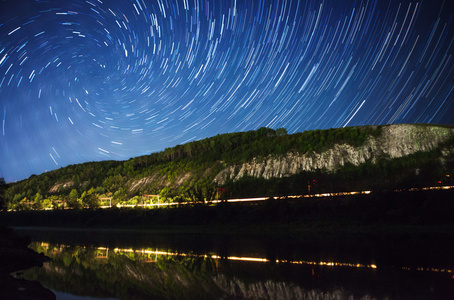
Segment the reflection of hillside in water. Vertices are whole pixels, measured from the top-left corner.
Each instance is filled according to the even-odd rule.
[[[184,253],[167,250],[147,248],[141,249],[129,249],[62,245],[34,242],[32,248],[52,258],[44,267],[26,271],[24,276],[28,279],[38,280],[50,288],[67,293],[100,297],[117,297],[123,299],[147,299],[151,297],[170,299],[216,299],[220,298],[277,299],[379,299],[387,297],[391,300],[400,293],[394,280],[399,279],[399,285],[412,292],[411,296],[427,297],[430,290],[427,273],[453,273],[450,269],[434,269],[429,272],[423,272],[424,276],[417,276],[404,268],[399,270],[394,269],[381,271],[380,266],[342,262],[276,260],[260,257],[221,256],[209,253],[205,254]],[[400,272],[408,272],[412,276],[401,278]]]
[[[105,248],[41,244],[43,243],[32,243],[32,248],[51,257],[52,261],[41,268],[26,271],[24,276],[28,278],[38,280],[50,288],[67,293],[95,297],[115,297],[123,299],[146,299],[152,296],[162,298],[180,299],[191,298],[205,298],[207,294],[217,298],[221,295],[209,279],[214,272],[215,266],[211,260],[172,256],[166,257],[162,255],[155,257],[134,252],[122,251],[109,251]]]

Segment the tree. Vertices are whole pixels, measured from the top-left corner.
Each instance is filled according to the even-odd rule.
[[[98,208],[99,206],[99,198],[97,194],[95,192],[94,188],[91,188],[88,192],[84,192],[83,196],[85,193],[85,198],[84,196],[82,200],[84,207],[93,208]]]
[[[2,177],[0,177],[0,211],[6,210],[7,207],[6,202],[5,195],[6,187],[6,183],[4,178]]]
[[[195,185],[186,191],[186,195],[194,205],[197,204],[207,204],[207,202],[210,202],[215,199],[216,192],[216,188],[215,187],[210,185],[206,186],[203,186]]]
[[[76,189],[72,189],[69,195],[70,200],[77,200],[78,196],[79,197],[78,193]]]
[[[43,196],[38,192],[37,192],[34,198],[34,202],[33,207],[35,209],[40,209],[42,208],[42,204]]]
[[[275,130],[277,131],[276,132],[278,136],[284,136],[288,134],[287,131],[287,129],[285,128],[279,128]]]
[[[67,201],[68,207],[76,209],[78,209],[82,207],[82,202],[83,201],[79,200],[79,196],[77,191],[76,189],[72,189],[69,195],[69,200]]]
[[[127,193],[125,189],[121,188],[115,192],[113,196],[113,200],[118,203],[120,203],[127,200]]]

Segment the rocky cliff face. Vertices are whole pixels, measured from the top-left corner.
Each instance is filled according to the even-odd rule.
[[[74,186],[74,181],[71,180],[66,182],[60,183],[58,183],[51,187],[48,192],[51,193],[55,193],[60,191],[61,190],[71,188]]]
[[[327,151],[320,153],[311,152],[305,153],[288,153],[284,156],[270,156],[264,159],[254,159],[250,162],[239,165],[228,166],[215,176],[214,181],[219,184],[224,184],[228,179],[237,180],[244,176],[261,177],[266,179],[283,177],[292,175],[304,171],[311,171],[319,169],[324,169],[330,172],[334,171],[347,163],[350,163],[357,166],[369,160],[373,162],[381,157],[398,158],[421,151],[429,151],[436,148],[454,134],[454,129],[444,127],[403,124],[395,125],[383,126],[380,137],[369,137],[367,141],[361,147],[356,147],[346,144],[337,144]],[[443,149],[443,155],[447,156],[454,153],[454,149]]]

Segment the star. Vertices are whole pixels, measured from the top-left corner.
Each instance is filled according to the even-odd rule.
[[[185,0],[57,1],[6,0],[0,3],[0,108],[3,112],[0,140],[0,176],[10,182],[76,163],[104,160],[122,160],[223,133],[252,130],[262,127],[287,128],[289,133],[349,126],[411,123],[454,124],[454,57],[454,5],[448,1],[329,1],[313,0],[189,1]]]

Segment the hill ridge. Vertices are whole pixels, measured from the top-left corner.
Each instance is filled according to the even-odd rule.
[[[382,157],[399,158],[421,151],[425,152],[430,151],[438,147],[438,145],[453,136],[454,132],[454,128],[449,129],[445,127],[431,126],[430,127],[412,124],[383,125],[381,134],[377,137],[370,135],[362,145],[356,147],[346,143],[335,143],[334,146],[320,153],[312,151],[304,153],[290,152],[285,155],[277,157],[270,156],[264,160],[258,160],[254,158],[252,161],[239,165],[229,166],[218,174],[214,180],[219,184],[224,184],[229,180],[238,180],[244,176],[261,177],[266,179],[283,177],[296,174],[302,171],[324,170],[330,172],[332,172],[346,164],[351,164],[357,166],[370,160],[373,162]],[[447,149],[445,153],[446,157],[452,150]]]
[[[219,186],[228,189],[231,196],[265,196],[302,193],[308,193],[307,181],[317,179],[319,191],[333,191],[360,187],[381,189],[399,186],[421,185],[438,181],[454,169],[454,127],[422,124],[394,124],[396,125],[363,126],[311,131],[290,134],[284,129],[261,128],[255,131],[239,132],[219,135],[166,149],[160,152],[123,161],[92,162],[69,166],[8,185],[5,195],[9,208],[40,207],[75,202],[85,207],[91,198],[96,204],[101,199],[110,198],[115,203],[140,200],[143,195],[160,195],[162,201],[176,201],[182,198],[193,197],[196,191],[200,197],[213,196],[212,190]]]

